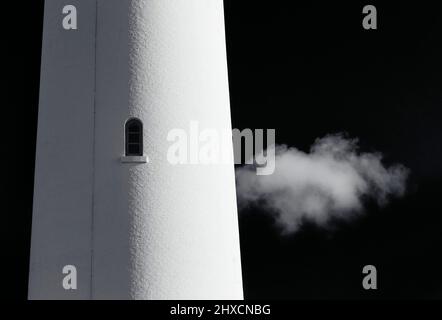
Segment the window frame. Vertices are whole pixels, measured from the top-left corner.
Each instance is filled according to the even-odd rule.
[[[143,124],[141,120],[133,117],[128,119],[125,124],[124,130],[125,134],[125,156],[130,157],[143,156]],[[138,146],[138,153],[130,152],[130,145],[134,145]],[[136,135],[138,141],[131,140],[133,135]],[[131,130],[133,127],[133,125],[137,125],[137,130]]]

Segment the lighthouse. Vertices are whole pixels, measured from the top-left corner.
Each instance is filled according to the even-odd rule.
[[[169,131],[197,122],[200,127],[222,131],[231,130],[223,9],[223,0],[45,0],[40,89],[28,299],[243,299],[238,225],[232,148],[231,163],[187,164],[170,163],[167,158],[169,145],[167,138]]]

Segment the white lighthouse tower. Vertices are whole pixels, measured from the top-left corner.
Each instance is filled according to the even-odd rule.
[[[190,122],[197,122],[200,127],[231,131],[222,0],[46,0],[45,7],[32,234],[29,288],[29,299],[243,299],[238,228],[233,164],[171,164],[167,159],[168,144],[167,135],[173,128],[188,128]]]

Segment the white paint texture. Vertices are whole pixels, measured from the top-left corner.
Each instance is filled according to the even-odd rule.
[[[197,120],[202,128],[231,129],[229,103],[222,0],[86,0],[70,1],[79,10],[78,31],[66,31],[61,28],[59,13],[63,4],[58,0],[46,0],[34,205],[29,298],[94,299],[242,299],[242,286],[239,241],[233,165],[172,165],[167,162],[167,132],[174,128],[188,128],[190,121]],[[130,117],[138,117],[144,124],[144,154],[149,157],[149,163],[121,163],[121,157],[124,153],[124,123]],[[77,291],[65,291],[62,287],[62,266],[68,264],[77,265],[79,285]]]

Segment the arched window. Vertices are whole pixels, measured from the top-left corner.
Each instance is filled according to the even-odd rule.
[[[143,128],[142,123],[139,119],[133,118],[126,122],[125,129],[125,152],[126,156],[143,156]]]

